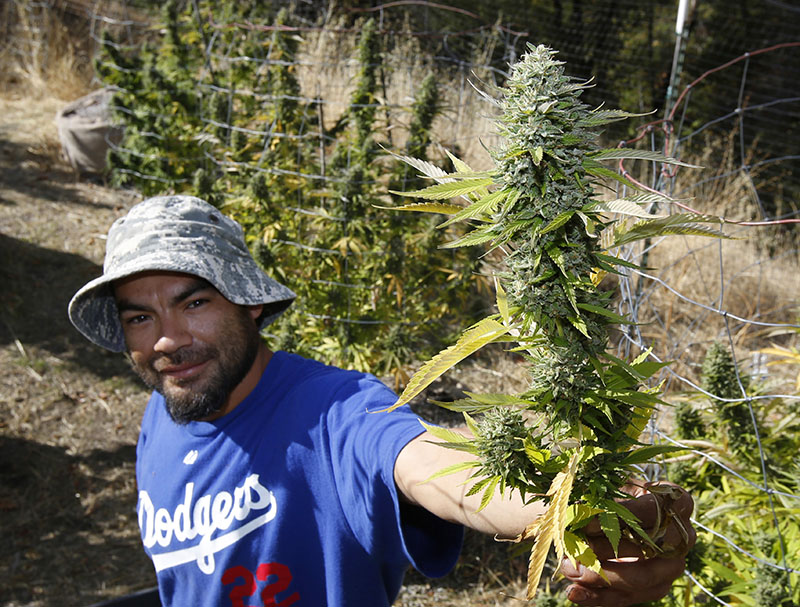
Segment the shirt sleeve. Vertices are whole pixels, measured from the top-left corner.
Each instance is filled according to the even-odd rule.
[[[362,547],[370,554],[385,561],[388,566],[397,566],[402,561],[409,563],[426,576],[437,577],[444,575],[454,566],[460,552],[463,530],[461,526],[446,522],[424,509],[401,504],[394,478],[394,467],[398,454],[407,443],[424,431],[418,417],[406,406],[388,412],[382,411],[395,403],[396,395],[372,376],[354,374],[355,378],[344,383],[334,395],[334,402],[328,414],[328,430],[334,476],[338,494],[349,525]]]

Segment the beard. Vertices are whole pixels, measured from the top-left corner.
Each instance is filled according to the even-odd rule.
[[[182,348],[168,355],[160,354],[138,363],[129,355],[129,360],[134,371],[149,388],[158,392],[164,397],[167,410],[172,420],[179,424],[206,419],[223,409],[231,393],[244,378],[254,363],[258,350],[260,338],[247,311],[242,309],[235,319],[225,323],[219,334],[219,346],[205,343]],[[198,363],[208,362],[208,366],[202,373],[202,377],[183,380],[167,377],[158,370],[170,366]]]

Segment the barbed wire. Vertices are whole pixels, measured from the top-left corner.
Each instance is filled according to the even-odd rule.
[[[789,554],[780,515],[773,500],[774,496],[800,501],[800,495],[773,488],[754,404],[779,399],[787,402],[798,401],[797,394],[748,394],[740,372],[742,365],[736,358],[737,344],[731,322],[735,321],[739,327],[755,327],[765,329],[800,330],[799,324],[759,319],[760,309],[755,310],[756,317],[737,314],[726,307],[726,290],[748,270],[740,265],[732,277],[727,277],[721,241],[716,248],[718,271],[717,287],[712,292],[710,283],[704,286],[711,303],[702,302],[684,293],[671,283],[675,276],[670,267],[662,268],[661,275],[631,268],[623,282],[621,305],[631,313],[634,321],[639,320],[643,303],[657,292],[671,294],[689,310],[701,310],[669,349],[674,353],[679,352],[685,339],[695,333],[700,323],[710,323],[705,317],[710,314],[720,320],[720,330],[732,354],[740,398],[726,398],[709,392],[697,382],[669,366],[663,371],[685,389],[720,403],[741,403],[746,405],[760,469],[760,483],[749,479],[704,449],[695,448],[693,441],[676,439],[667,425],[651,427],[651,431],[658,440],[686,449],[688,453],[709,463],[730,477],[765,495],[769,514],[779,547],[779,563],[762,559],[722,531],[701,520],[704,512],[698,512],[693,523],[698,529],[721,541],[734,551],[761,565],[787,573],[798,573],[797,567],[788,565]],[[683,145],[702,134],[732,123],[738,138],[736,163],[730,170],[717,172],[712,176],[675,189],[680,168],[664,165],[654,168],[654,183],[648,187],[634,176],[622,160],[619,164],[620,173],[647,190],[663,192],[678,189],[677,197],[683,197],[690,191],[743,176],[753,196],[761,221],[746,221],[720,218],[720,226],[761,228],[800,223],[796,209],[783,217],[771,218],[763,205],[752,175],[753,170],[768,163],[780,163],[798,158],[796,154],[787,154],[754,162],[748,160],[744,137],[747,117],[754,112],[799,101],[796,96],[778,98],[745,107],[741,96],[747,81],[747,69],[742,70],[739,99],[734,109],[690,129],[685,119],[691,92],[696,90],[713,75],[756,56],[787,48],[798,49],[800,42],[775,45],[744,54],[705,72],[686,87],[665,119],[645,124],[634,139],[623,142],[619,146],[630,146],[649,137],[651,148],[676,157]],[[703,262],[714,249],[713,243],[690,249],[688,255],[695,259],[694,274],[704,281]],[[631,331],[623,333],[623,341],[640,350],[648,349],[638,325]],[[697,588],[720,605],[730,605],[687,570],[686,575]],[[659,242],[652,242],[640,251],[628,250],[626,259],[640,262],[657,249]],[[693,206],[675,200],[676,206],[687,212],[703,213]],[[648,312],[666,328],[660,313],[653,309]],[[781,254],[796,259],[798,250],[791,249]],[[636,289],[633,284],[634,277],[648,287]],[[652,358],[660,362],[671,357],[652,354]],[[674,262],[675,267],[687,260],[685,255]],[[747,267],[761,266],[764,260],[758,260]],[[787,578],[787,590],[792,593],[792,582]],[[675,117],[680,109],[684,114],[678,122]],[[702,248],[707,251],[703,257],[698,255]]]

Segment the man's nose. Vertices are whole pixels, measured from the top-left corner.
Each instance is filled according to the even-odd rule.
[[[179,321],[171,319],[167,319],[161,321],[160,336],[154,346],[154,350],[161,353],[169,354],[174,352],[183,347],[191,345],[192,341],[192,337],[185,324]]]

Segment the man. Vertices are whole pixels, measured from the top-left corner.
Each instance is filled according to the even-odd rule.
[[[71,320],[88,339],[107,349],[126,352],[134,369],[153,391],[144,416],[137,451],[138,515],[143,542],[157,572],[161,600],[166,606],[239,605],[388,606],[396,597],[409,562],[429,577],[444,575],[457,561],[463,525],[506,537],[515,537],[544,511],[541,503],[523,505],[518,497],[499,496],[478,514],[479,496],[465,496],[466,472],[423,483],[431,474],[468,456],[434,445],[408,408],[377,414],[395,401],[395,395],[372,376],[333,368],[284,352],[271,352],[258,334],[293,302],[293,292],[264,275],[248,252],[240,226],[200,199],[183,195],[150,198],[136,206],[110,228],[103,274],[78,291],[68,306]],[[568,597],[579,604],[624,606],[663,596],[683,569],[686,541],[676,557],[616,560],[598,528],[593,546],[603,560],[608,582],[591,571],[565,563],[561,570],[572,582]],[[652,496],[643,496],[626,504],[648,527],[658,518]],[[683,494],[676,508],[690,532],[691,497]],[[619,557],[639,557],[638,548],[622,542]],[[667,539],[681,545],[679,529],[670,527]]]

